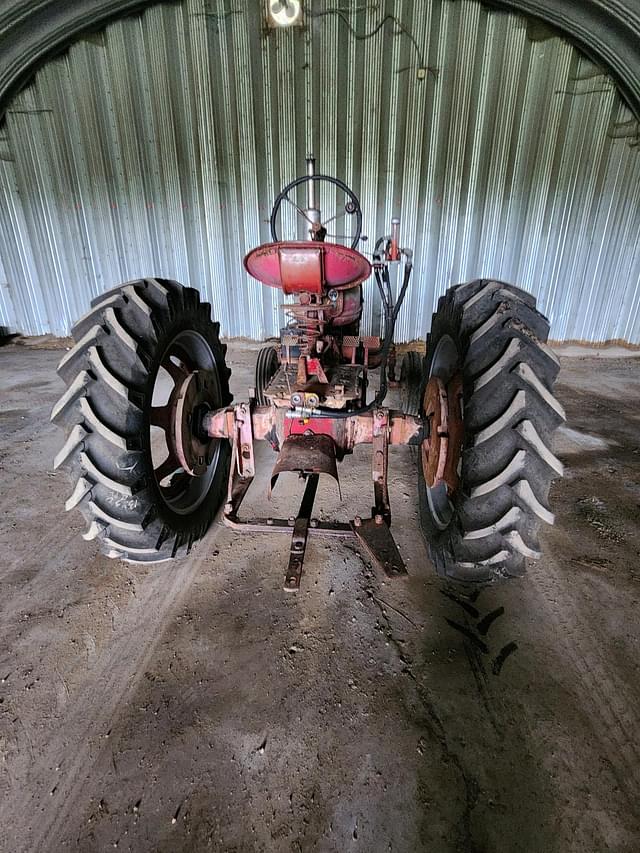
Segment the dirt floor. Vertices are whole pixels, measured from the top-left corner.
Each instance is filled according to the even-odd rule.
[[[544,535],[545,556],[524,579],[467,598],[436,579],[417,528],[415,458],[407,447],[391,451],[391,493],[396,537],[408,564],[409,578],[390,582],[371,570],[354,546],[310,543],[301,593],[291,596],[281,590],[289,541],[265,535],[242,539],[217,524],[187,560],[145,568],[108,560],[80,536],[85,526],[79,514],[62,511],[71,487],[65,474],[51,472],[61,436],[48,414],[62,387],[54,372],[61,351],[8,346],[0,350],[0,850],[5,851],[305,851],[452,851],[494,853],[498,851],[638,851],[640,847],[640,619],[640,359],[564,358],[558,393],[570,419],[557,446],[567,466],[565,479],[554,487],[557,525]],[[332,482],[320,490],[320,515],[350,517],[370,509],[368,456],[365,449],[341,466],[342,505]],[[243,398],[251,382],[255,348],[232,346],[233,390]],[[261,448],[252,505],[263,503],[271,461],[269,448]],[[298,500],[286,485],[276,497],[273,512],[294,514]]]

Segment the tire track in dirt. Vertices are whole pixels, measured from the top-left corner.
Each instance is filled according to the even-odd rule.
[[[392,621],[387,612],[387,608],[391,609],[417,628],[416,623],[404,613],[380,599],[370,587],[363,590],[380,612],[386,629],[385,634],[395,653],[402,664],[402,674],[408,678],[416,699],[424,714],[423,723],[425,729],[438,747],[444,764],[453,767],[458,778],[459,794],[462,806],[459,824],[456,830],[459,836],[457,846],[466,851],[475,851],[476,847],[473,837],[473,813],[478,801],[479,786],[477,778],[468,770],[463,757],[456,748],[451,745],[449,735],[429,689],[414,670],[416,661],[410,657],[397,638]]]
[[[111,744],[104,736],[113,728],[124,709],[129,703],[161,640],[168,619],[186,597],[211,549],[213,539],[210,535],[200,545],[198,556],[187,559],[168,573],[161,569],[150,574],[123,617],[116,640],[105,648],[87,676],[86,687],[79,692],[67,714],[57,721],[48,747],[32,766],[30,777],[1,803],[0,818],[3,826],[12,826],[14,837],[13,853],[61,849],[61,833],[81,796],[86,793],[93,770]],[[24,798],[25,787],[32,790],[31,798]]]
[[[72,554],[77,553],[78,549],[78,530],[64,530],[61,535],[61,530],[55,529],[52,534],[44,537],[36,548],[16,558],[11,562],[7,564],[5,572],[0,576],[0,580],[4,580],[11,572],[26,566],[40,566],[35,576],[20,588],[11,598],[10,602],[13,610],[29,609],[33,601],[37,599],[44,583],[59,573],[59,564]]]
[[[487,605],[480,597],[486,588],[481,587],[470,592],[449,584],[440,590],[443,597],[460,609],[454,619],[444,616],[445,623],[462,637],[464,649],[480,700],[486,712],[486,718],[497,736],[502,737],[502,720],[506,713],[505,702],[496,680],[505,662],[518,648],[518,643],[513,640],[497,644],[490,639],[491,628],[505,615],[506,607],[497,603],[494,593],[491,604]]]
[[[9,572],[21,566],[27,558],[32,562],[37,563],[41,562],[46,556],[50,554],[53,547],[57,549],[61,548],[66,548],[72,543],[77,544],[79,535],[82,530],[74,528],[64,529],[61,524],[56,526],[39,537],[39,541],[35,547],[30,547],[23,552],[17,554],[13,551],[13,559],[6,560],[5,571]],[[64,535],[61,537],[61,527],[64,531]]]
[[[640,752],[638,748],[636,734],[640,727],[640,720],[636,698],[628,688],[628,683],[618,677],[610,664],[602,657],[591,626],[580,611],[558,565],[551,557],[538,569],[531,566],[528,573],[529,582],[536,587],[540,598],[544,601],[547,617],[557,625],[557,642],[580,677],[579,686],[582,707],[587,710],[594,721],[593,734],[607,746],[607,755],[620,789],[625,792],[631,803],[635,804],[640,783]],[[570,635],[591,638],[588,654],[582,652],[579,642],[571,642]],[[624,719],[625,713],[635,717],[627,723]],[[547,545],[546,553],[553,553],[553,549]]]

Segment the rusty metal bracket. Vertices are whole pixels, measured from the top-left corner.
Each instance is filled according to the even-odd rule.
[[[224,522],[237,516],[238,509],[255,475],[255,467],[253,445],[252,418],[248,404],[241,404],[226,412],[228,432],[232,447],[232,454],[228,482],[227,499],[223,516]]]
[[[375,505],[372,510],[373,517],[380,515],[389,526],[391,522],[391,517],[387,478],[389,433],[388,410],[380,409],[373,412],[372,469],[372,475],[374,486],[374,499]]]
[[[328,474],[336,481],[341,498],[340,485],[336,462],[335,442],[329,435],[314,435],[294,434],[288,436],[283,443],[271,476],[269,491],[270,497],[280,473],[293,471],[302,474]]]
[[[253,446],[254,438],[263,439],[274,428],[272,418],[279,414],[277,410],[240,404],[234,407],[212,413],[208,421],[209,434],[218,437],[227,436],[233,446],[227,497],[222,523],[235,530],[253,533],[284,533],[291,536],[289,561],[284,583],[285,591],[297,591],[300,586],[307,541],[310,535],[344,538],[355,536],[372,561],[391,578],[408,573],[390,530],[391,515],[388,488],[388,449],[390,443],[406,444],[418,441],[420,423],[417,419],[384,409],[376,410],[367,416],[354,416],[346,446],[372,442],[372,472],[375,505],[372,509],[372,517],[367,519],[356,518],[350,522],[323,522],[311,517],[320,473],[328,473],[337,479],[335,460],[334,438],[326,434],[289,435],[283,444],[290,452],[281,455],[273,473],[276,477],[281,471],[294,470],[302,474],[307,482],[297,518],[239,518],[240,506],[254,477],[255,469]]]
[[[374,412],[363,415],[356,415],[336,421],[314,418],[313,413],[299,410],[291,410],[280,407],[251,405],[251,433],[253,441],[266,440],[271,442],[274,435],[279,436],[281,444],[292,432],[286,423],[292,420],[304,420],[304,431],[314,435],[329,434],[333,437],[340,457],[345,453],[351,452],[356,444],[372,444],[374,429]],[[421,418],[386,409],[381,411],[385,416],[376,420],[376,431],[380,433],[385,418],[389,445],[421,445],[423,424]],[[203,419],[203,429],[211,438],[227,438],[232,441],[237,429],[235,424],[238,406],[208,412]],[[242,412],[243,420],[246,413]]]
[[[311,516],[319,479],[319,474],[310,474],[307,479],[304,493],[297,518],[295,519],[291,542],[289,562],[285,578],[284,591],[297,591],[300,586],[308,533],[310,526]]]
[[[234,412],[235,418],[235,427],[233,441],[237,450],[235,461],[239,476],[243,478],[255,476],[255,466],[253,444],[253,440],[252,419],[249,404],[243,403],[235,406]]]
[[[352,524],[354,534],[374,563],[384,571],[387,576],[394,577],[407,574],[407,570],[388,525],[380,514],[374,518],[364,519],[355,518]]]

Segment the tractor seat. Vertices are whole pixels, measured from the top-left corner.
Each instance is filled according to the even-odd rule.
[[[281,289],[286,295],[304,292],[320,295],[329,290],[339,290],[355,286],[368,278],[371,272],[371,266],[368,260],[356,250],[337,244],[309,241],[264,243],[246,255],[244,265],[248,273],[266,285]]]

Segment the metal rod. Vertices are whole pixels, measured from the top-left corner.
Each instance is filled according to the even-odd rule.
[[[307,195],[307,208],[311,210],[316,210],[315,185],[315,181],[310,180],[306,183]],[[315,158],[311,156],[306,158],[307,168],[307,174],[310,178],[315,175]]]
[[[223,525],[240,532],[252,533],[277,533],[290,534],[292,529],[292,524],[288,519],[270,518],[239,518],[235,516],[223,515]],[[342,522],[319,522],[311,524],[307,534],[317,536],[325,536],[339,538],[350,538],[353,534],[351,524]]]
[[[288,591],[298,591],[300,584],[311,516],[319,480],[319,474],[310,474],[308,476],[298,515],[295,521],[292,536],[289,562],[285,578],[284,589]]]
[[[391,220],[392,225],[391,228],[391,238],[389,252],[389,261],[395,262],[400,260],[399,239],[399,228],[400,222],[399,218],[395,217]]]
[[[305,419],[309,421],[308,428],[315,431],[320,422],[317,416],[317,410],[305,408],[288,409],[280,407],[254,406],[251,412],[252,432],[252,441],[267,440],[274,430],[279,435],[286,435],[285,422],[291,420]],[[396,410],[384,409],[390,426],[389,445],[421,444],[424,439],[422,432],[423,424],[421,417],[406,414]],[[350,451],[356,444],[370,444],[373,439],[373,412],[345,414],[349,416],[340,420],[344,423],[347,442],[344,449]],[[235,406],[206,413],[202,421],[203,430],[212,438],[225,438],[232,439],[237,430]],[[343,410],[335,410],[338,414]]]

